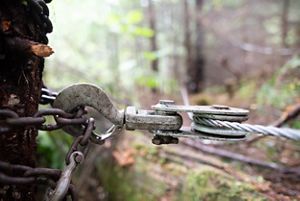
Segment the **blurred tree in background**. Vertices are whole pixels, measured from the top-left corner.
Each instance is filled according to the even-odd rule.
[[[50,39],[51,43],[55,48],[57,55],[48,60],[46,77],[50,87],[59,88],[69,83],[84,81],[91,82],[104,86],[112,91],[120,91],[133,93],[137,85],[150,88],[158,88],[164,92],[175,92],[178,85],[179,86],[187,82],[191,92],[211,85],[222,84],[231,79],[238,79],[241,74],[249,76],[260,74],[269,76],[295,54],[299,53],[299,13],[297,9],[300,2],[296,0],[278,1],[237,1],[233,0],[221,1],[193,1],[189,0],[181,1],[145,0],[137,1],[119,0],[98,2],[93,0],[88,0],[84,4],[77,0],[71,1],[63,0],[51,3],[52,19],[56,28]],[[204,59],[206,64],[204,69]]]

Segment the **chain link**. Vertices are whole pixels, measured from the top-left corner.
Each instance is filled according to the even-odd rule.
[[[70,125],[81,125],[86,123],[87,118],[83,116],[84,112],[81,109],[77,111],[77,113],[72,114],[56,108],[50,108],[41,110],[36,113],[31,117],[21,117],[15,112],[9,109],[0,109],[0,125],[3,125],[0,130],[0,134],[10,132],[13,130],[20,128],[35,127],[40,130],[50,131],[59,129],[65,126]],[[54,123],[47,123],[47,118],[51,117],[54,119]]]
[[[55,181],[59,179],[61,172],[61,170],[48,168],[33,168],[28,166],[22,165],[12,164],[2,161],[0,161],[0,170],[2,171],[0,174],[0,183],[11,184],[20,185],[32,183],[37,182],[37,179],[44,178],[49,179]],[[5,174],[4,173],[4,172],[8,174],[11,173],[18,172],[23,173],[23,176],[15,177],[17,176],[9,176]]]
[[[83,134],[74,139],[74,140],[68,152],[67,152],[65,161],[66,165],[63,171],[57,169],[43,168],[33,168],[28,166],[12,164],[2,161],[0,161],[0,183],[5,184],[22,185],[35,183],[36,184],[47,185],[52,187],[46,195],[46,200],[57,201],[64,199],[66,196],[70,196],[72,200],[78,200],[74,185],[71,182],[71,176],[78,165],[82,162],[88,151],[91,136],[95,127],[95,122],[93,118],[88,118],[84,116],[86,113],[84,109],[79,107],[75,113],[68,113],[60,109],[54,108],[50,108],[48,109],[44,109],[37,112],[31,117],[21,117],[15,112],[9,109],[0,109],[0,134],[7,133],[19,128],[26,128],[33,127],[40,130],[52,131],[66,126],[75,125],[79,125],[83,127]],[[51,117],[54,119],[54,123],[48,123],[48,118]],[[16,172],[20,172],[20,176],[11,176]]]
[[[66,156],[65,162],[66,166],[63,171],[55,189],[48,195],[50,199],[48,200],[53,201],[59,201],[63,199],[66,195],[67,194],[71,184],[71,177],[74,171],[79,164],[82,163],[88,151],[89,144],[92,133],[95,127],[95,122],[93,118],[89,118],[86,122],[85,127],[83,134],[75,139],[72,144]]]
[[[4,161],[0,161],[0,184],[11,185],[20,185],[33,184],[46,185],[51,188],[49,192],[52,192],[46,194],[46,200],[60,200],[65,199],[66,196],[70,196],[72,200],[79,200],[74,186],[71,182],[71,175],[80,162],[84,159],[84,153],[86,153],[89,143],[89,139],[94,129],[94,120],[84,117],[85,111],[79,107],[76,113],[67,113],[59,109],[52,108],[41,110],[31,116],[21,116],[16,112],[8,108],[0,108],[0,134],[5,134],[20,129],[35,128],[39,130],[51,131],[71,125],[78,125],[85,128],[83,135],[79,137],[74,142],[67,155],[67,167],[62,171],[57,169],[45,168],[35,168],[28,166],[16,164],[11,164]],[[51,33],[53,29],[52,23],[49,18],[49,9],[46,3],[50,3],[52,0],[26,0],[21,3],[32,18],[41,31],[41,36],[37,42],[48,43],[47,33]],[[41,92],[40,103],[44,105],[52,104],[58,94],[44,87],[43,87]],[[62,189],[66,192],[54,198],[51,194],[57,195],[57,189],[61,189],[61,181],[66,179],[70,182]],[[70,169],[70,161],[75,161],[74,166]],[[79,144],[84,151],[83,153],[79,151]],[[71,170],[70,174],[66,174],[67,169]],[[48,119],[54,119],[51,121]],[[76,144],[78,140],[78,146]]]
[[[48,89],[47,87],[43,86],[42,90],[41,91],[40,104],[44,105],[51,104],[52,104],[58,94],[57,92],[54,92]]]

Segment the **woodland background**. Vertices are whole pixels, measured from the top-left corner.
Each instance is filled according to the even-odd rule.
[[[120,109],[127,105],[133,105],[148,108],[160,99],[170,98],[181,104],[187,90],[191,104],[223,104],[251,109],[250,123],[270,124],[287,115],[300,105],[300,0],[294,0],[150,0],[85,0],[60,0],[49,3],[54,30],[48,37],[55,54],[46,60],[44,80],[48,87],[54,90],[59,90],[70,84],[81,82],[93,83],[102,87],[113,99]],[[245,141],[232,143],[198,141],[194,142],[186,140],[177,145],[156,146],[151,144],[151,134],[136,132],[125,133],[121,137],[108,142],[100,147],[95,146],[76,177],[76,182],[81,193],[81,200],[275,200],[300,200],[300,150],[298,142],[271,137],[259,138],[252,136]],[[52,135],[40,131],[38,140],[39,164],[52,167],[63,167],[63,157],[71,142],[71,137],[63,135],[58,132]],[[290,127],[300,128],[300,119],[294,118],[287,123]],[[294,172],[290,174],[283,174],[282,168],[293,168]]]

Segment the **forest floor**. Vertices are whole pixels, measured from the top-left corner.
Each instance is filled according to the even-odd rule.
[[[250,136],[246,140],[235,142],[223,142],[197,141],[186,139],[180,139],[180,143],[176,145],[166,145],[158,146],[151,144],[151,135],[137,131],[133,132],[126,132],[121,138],[108,142],[103,147],[94,147],[92,156],[87,158],[85,167],[80,174],[85,176],[79,177],[76,182],[81,190],[81,200],[89,201],[104,200],[158,200],[162,201],[189,200],[224,201],[228,200],[281,200],[285,201],[300,200],[300,152],[299,143],[279,138]],[[221,104],[251,109],[251,115],[248,122],[266,125],[276,121],[282,114],[280,110],[265,106],[261,108],[251,103],[254,99],[248,96],[244,97],[240,94],[230,95],[226,91],[222,93],[208,92],[196,95],[190,98],[191,104]],[[157,97],[150,96],[141,92],[142,107],[147,108],[157,101]],[[181,103],[180,97],[174,97],[179,101],[176,103]],[[163,97],[159,93],[158,97]],[[187,117],[184,121],[188,122]]]

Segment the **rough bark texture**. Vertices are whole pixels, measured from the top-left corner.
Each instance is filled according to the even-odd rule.
[[[41,78],[44,62],[43,58],[35,56],[32,50],[32,45],[30,41],[41,41],[42,34],[38,26],[34,22],[30,14],[26,8],[26,4],[22,4],[20,0],[2,0],[0,4],[0,19],[1,23],[0,36],[0,108],[8,108],[14,110],[21,116],[31,116],[37,111],[41,86]],[[37,129],[28,127],[19,129],[14,132],[0,135],[0,160],[7,161],[13,164],[19,164],[35,166],[35,158]],[[28,185],[17,186],[11,185],[9,186],[0,184],[0,200],[20,200],[25,201],[30,200],[34,200],[34,185]],[[19,172],[7,172],[7,174],[16,176],[20,174]]]

